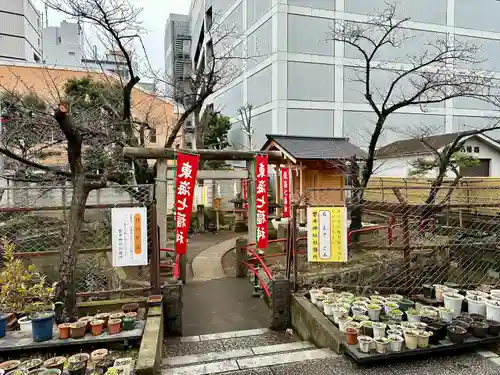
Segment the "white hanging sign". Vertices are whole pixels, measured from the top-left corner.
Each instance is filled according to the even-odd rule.
[[[133,207],[129,208],[111,208],[112,234],[112,251],[113,267],[142,266],[148,264],[148,254],[147,239],[148,235],[147,228],[147,211],[145,207]]]

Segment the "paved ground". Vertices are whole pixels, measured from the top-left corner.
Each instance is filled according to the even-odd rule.
[[[269,309],[262,299],[252,297],[252,286],[247,279],[224,279],[199,282],[191,282],[183,287],[183,321],[184,335],[195,335],[267,327],[268,323]]]

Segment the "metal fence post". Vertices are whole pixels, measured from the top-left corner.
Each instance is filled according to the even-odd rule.
[[[235,252],[236,250],[236,266],[235,264],[236,272],[236,277],[242,278],[247,276],[247,268],[243,262],[247,261],[248,257],[246,248],[247,244],[247,240],[243,237],[239,237],[236,241]]]

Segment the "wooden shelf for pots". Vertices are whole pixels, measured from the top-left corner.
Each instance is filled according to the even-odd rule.
[[[122,330],[119,334],[109,335],[106,331],[97,337],[87,333],[82,339],[73,339],[71,338],[63,340],[59,339],[59,334],[58,330],[55,326],[52,340],[40,342],[34,342],[31,335],[18,331],[8,331],[5,337],[0,338],[0,352],[11,352],[29,350],[45,350],[49,351],[56,347],[86,345],[100,345],[104,343],[121,342],[128,344],[132,342],[140,340],[142,337],[145,324],[145,320],[137,320],[133,330]]]
[[[419,348],[412,350],[406,349],[404,346],[402,352],[391,352],[384,354],[377,353],[374,349],[368,353],[363,353],[359,350],[358,345],[350,345],[344,344],[344,350],[346,354],[353,358],[356,363],[371,363],[379,361],[395,359],[400,359],[422,355],[449,352],[462,349],[470,348],[470,349],[486,345],[500,342],[500,336],[488,336],[482,339],[474,337],[470,337],[466,338],[463,344],[456,344],[446,339],[441,341],[439,345],[431,345],[427,348]]]

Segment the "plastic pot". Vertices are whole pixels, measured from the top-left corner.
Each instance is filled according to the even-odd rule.
[[[390,329],[388,330],[387,331],[387,335],[388,337],[392,335],[393,336],[401,336],[403,335],[403,331],[402,330]]]
[[[429,339],[433,334],[433,333],[428,331],[418,332],[418,341],[417,346],[420,348],[427,348],[429,345]]]
[[[68,358],[68,362],[71,364],[84,363],[86,368],[88,362],[90,358],[90,355],[86,353],[78,353],[80,354],[76,354]]]
[[[395,310],[399,308],[399,305],[397,303],[391,302],[386,302],[384,305],[384,309],[385,313],[387,313],[392,310]]]
[[[371,337],[365,336],[360,336],[357,338],[359,345],[359,350],[363,353],[369,353],[370,351],[373,340]]]
[[[425,298],[431,299],[435,299],[435,291],[433,286],[429,284],[425,284],[421,287],[423,288],[423,293]]]
[[[447,308],[453,311],[453,316],[456,317],[460,315],[462,310],[462,304],[465,297],[461,295],[456,293],[452,293],[444,292],[443,294],[444,300],[444,304],[445,308]]]
[[[332,309],[333,313],[333,318],[335,323],[338,324],[339,324],[339,319],[340,317],[348,314],[348,310],[344,308],[340,307],[335,307]]]
[[[404,340],[402,336],[398,335],[389,335],[388,338],[390,341],[389,346],[391,351],[395,352],[399,352],[402,351]]]
[[[467,331],[471,332],[472,330],[469,324],[463,321],[458,320],[454,320],[450,322],[450,325],[455,326],[461,327]]]
[[[311,289],[309,293],[310,295],[310,299],[311,303],[316,304],[317,300],[317,296],[323,294],[320,290],[316,289]]]
[[[480,297],[485,298],[485,299],[489,297],[489,294],[484,292],[478,291],[466,291],[466,297],[469,296],[476,296]]]
[[[421,321],[421,314],[415,310],[413,309],[409,309],[406,314],[407,316],[408,322],[416,323]]]
[[[361,323],[361,334],[365,336],[373,337],[373,329],[372,322],[370,321],[365,321]]]
[[[406,311],[409,309],[414,307],[415,305],[416,304],[412,301],[407,299],[403,299],[399,300],[399,306],[400,310],[405,311]]]
[[[442,302],[444,301],[444,297],[443,294],[446,287],[444,286],[446,285],[436,284],[434,286],[435,294],[435,298],[438,302]]]
[[[480,296],[471,295],[467,295],[466,298],[468,305],[468,312],[471,313],[483,315],[487,314],[486,313],[486,309],[485,298],[484,298]]]
[[[35,369],[40,368],[43,363],[43,360],[36,358],[37,359],[32,359],[22,362],[19,366],[19,367],[24,369],[28,371],[28,372]]]
[[[137,303],[129,303],[124,305],[123,304],[122,309],[123,313],[135,312],[137,313],[139,309],[139,304]],[[333,293],[333,290],[332,291]]]
[[[104,349],[98,349],[93,351],[90,355],[92,362],[99,362],[101,361],[107,356],[109,352],[108,350],[103,348]]]
[[[467,315],[462,314],[462,315],[455,318],[454,320],[456,320],[464,322],[470,325],[474,320],[469,316]]]
[[[86,363],[82,362],[78,362],[80,363],[71,363],[68,367],[68,371],[70,375],[85,375],[86,373]]]
[[[63,323],[58,325],[59,335],[59,339],[60,339],[64,340],[69,338],[70,336],[70,330],[71,324],[69,323]]]
[[[49,369],[58,369],[62,371],[64,367],[64,365],[66,361],[66,357],[60,356],[56,357],[54,357],[49,359],[44,362],[43,367]]]
[[[488,320],[486,321],[489,326],[488,333],[493,336],[498,336],[500,333],[500,322],[492,320]]]
[[[32,336],[32,323],[28,316],[24,316],[19,319],[18,320],[19,325],[20,327],[20,331],[28,336]]]
[[[109,313],[100,313],[95,315],[95,319],[102,320],[104,321],[104,328],[108,327],[107,326],[107,323],[109,319],[111,314]]]
[[[117,334],[121,332],[121,323],[122,323],[121,319],[110,319],[108,322],[108,327],[107,325],[108,332],[110,335]]]
[[[125,317],[122,322],[123,324],[123,330],[133,330],[135,326],[136,320],[136,318],[129,317]]]
[[[33,341],[37,342],[41,342],[50,340],[53,338],[53,334],[54,316],[53,312],[48,312],[35,316],[31,317],[32,327],[32,333]]]
[[[38,369],[34,369],[28,372],[27,375],[40,375],[46,371],[48,370],[44,368],[36,368]]]
[[[323,294],[316,296],[316,306],[322,313],[323,311],[323,301],[327,299],[327,297]],[[122,320],[124,316],[123,314],[122,318]]]
[[[367,307],[367,313],[370,320],[375,321],[379,321],[382,307],[380,305],[376,304],[368,304]]]
[[[372,325],[373,329],[373,333],[374,337],[385,337],[385,333],[387,326],[385,323],[377,322],[373,322]]]
[[[336,303],[334,300],[328,299],[323,302],[323,307],[324,311],[323,311],[325,315],[330,316],[334,315],[333,313],[333,309]]]
[[[8,361],[7,361],[0,363],[0,369],[5,371],[5,373],[9,372],[18,368],[21,363],[21,361],[17,360],[10,360]]]
[[[500,322],[500,301],[494,300],[485,300],[486,308],[486,316],[488,320],[492,320]]]
[[[5,374],[8,375],[25,375],[29,372],[27,370],[20,368],[13,370]]]
[[[101,369],[103,372],[104,374],[111,366],[112,368],[114,364],[114,360],[109,358],[104,358],[95,364],[95,367]]]
[[[476,321],[475,321],[471,323],[472,333],[474,337],[480,338],[484,338],[487,336],[489,327],[487,323]]]
[[[340,316],[337,321],[339,329],[341,332],[345,332],[347,327],[346,328],[346,323],[352,322],[353,321],[352,317],[345,315],[341,316]]]
[[[0,312],[0,338],[4,337],[6,335],[6,331],[7,323],[6,324],[7,318],[7,314],[1,314]]]
[[[90,332],[91,328],[90,322],[94,320],[95,319],[94,316],[87,316],[83,317],[80,317],[82,318],[78,319],[79,322],[83,322],[87,325],[85,325],[86,333],[89,332]]]
[[[383,337],[375,337],[374,340],[376,348],[377,353],[384,354],[388,352],[389,350],[390,339]]]
[[[454,325],[450,325],[447,329],[447,333],[449,340],[457,344],[462,344],[466,338],[467,330],[462,327]]]
[[[333,293],[333,288],[329,287],[324,287],[320,288],[321,292],[326,295],[330,293]],[[124,312],[128,312],[130,311],[125,311],[124,309]]]
[[[397,309],[393,310],[390,310],[387,314],[391,320],[398,322],[402,321],[403,317],[403,313],[401,310]]]
[[[427,325],[426,330],[433,333],[433,334],[430,339],[430,343],[436,344],[440,341],[446,339],[447,329],[447,325],[443,322],[434,322],[434,323]]]
[[[412,350],[417,348],[418,346],[418,332],[414,331],[405,331],[404,334],[405,344],[406,348]]]
[[[94,336],[98,336],[102,334],[103,333],[104,325],[104,320],[100,320],[98,319],[90,322],[91,328],[91,334]]]
[[[76,322],[71,324],[70,329],[70,334],[71,338],[75,339],[79,339],[84,337],[86,332],[87,323],[84,321],[78,321]]]
[[[475,321],[481,321],[485,322],[486,320],[486,316],[482,314],[473,313],[468,316]]]
[[[443,321],[448,322],[452,320],[453,320],[454,314],[452,313],[454,312],[449,309],[443,307],[439,309],[439,316]]]
[[[358,329],[350,327],[349,326],[346,330],[346,336],[345,334],[346,339],[346,343],[349,345],[355,345],[357,342],[357,338],[359,331]]]

